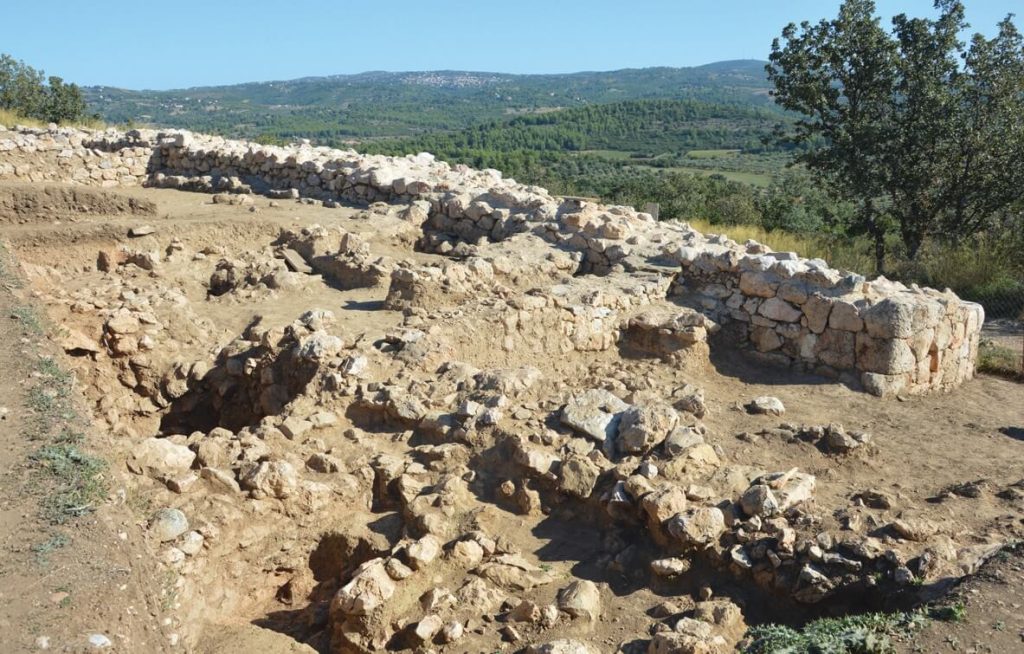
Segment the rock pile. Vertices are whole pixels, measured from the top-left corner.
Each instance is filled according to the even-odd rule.
[[[156,222],[113,245],[64,265],[31,267],[55,318],[69,327],[61,340],[94,403],[97,424],[116,433],[131,493],[142,490],[155,499],[138,526],[184,598],[174,606],[184,623],[200,625],[205,614],[283,615],[323,651],[492,651],[503,642],[520,651],[593,653],[638,640],[651,652],[731,652],[745,631],[744,597],[810,604],[820,613],[848,600],[844,593],[904,593],[962,575],[995,546],[979,531],[965,547],[958,534],[906,507],[890,488],[850,488],[831,473],[869,464],[878,450],[870,437],[824,418],[821,425],[771,424],[806,410],[795,393],[770,396],[721,397],[724,377],[708,372],[709,344],[743,322],[704,303],[692,307],[668,297],[685,285],[686,270],[647,255],[689,233],[685,226],[656,224],[625,209],[567,203],[542,223],[523,216],[527,231],[470,242],[431,230],[433,202],[451,191],[416,187],[426,199],[349,211],[318,209],[269,221],[270,202],[257,198],[263,219],[232,205],[207,208],[245,224],[264,219],[247,244],[177,232],[173,222]],[[796,445],[803,458],[793,462],[754,446],[756,436]],[[980,497],[990,490],[982,480],[948,488],[949,497]],[[451,246],[447,258],[411,250],[436,237]],[[501,200],[493,192],[487,206],[465,205],[485,226]],[[758,431],[725,440],[722,423]],[[731,601],[714,595],[723,588],[745,589]],[[650,608],[649,595],[644,589],[672,599]],[[793,317],[775,302],[771,320]],[[179,193],[146,192],[162,201]],[[997,496],[1020,499],[1014,486]],[[366,299],[384,308],[367,312]]]

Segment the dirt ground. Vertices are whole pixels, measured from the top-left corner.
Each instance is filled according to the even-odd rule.
[[[109,501],[88,515],[60,525],[41,518],[41,503],[54,492],[49,480],[40,478],[29,458],[45,444],[34,439],[29,427],[36,410],[26,405],[27,391],[38,382],[37,362],[46,357],[63,356],[54,345],[26,325],[26,316],[37,315],[41,321],[43,310],[22,285],[12,256],[5,250],[0,253],[0,365],[5,372],[0,379],[0,435],[3,441],[0,450],[0,573],[0,651],[17,652],[53,649],[70,652],[93,651],[89,638],[102,635],[122,651],[165,651],[165,645],[157,627],[162,616],[160,573],[142,541],[140,527],[125,506],[123,494],[114,493]],[[91,431],[86,448],[103,455],[113,450],[109,435]]]
[[[933,622],[900,644],[900,652],[963,652],[992,653],[1024,651],[1024,621],[1021,610],[1024,605],[1024,560],[1019,546],[1013,550],[1000,554],[977,574],[967,580],[941,601],[942,607],[958,611],[962,608],[962,617],[953,620]]]
[[[210,279],[222,257],[263,266],[282,231],[320,225],[358,234],[374,256],[423,265],[442,258],[414,251],[415,234],[390,214],[363,208],[334,209],[256,197],[254,205],[211,204],[210,196],[156,189],[119,190],[91,203],[50,191],[48,204],[31,203],[22,187],[9,192],[0,233],[7,249],[0,301],[0,406],[8,408],[2,427],[0,494],[0,652],[38,651],[44,636],[54,651],[90,651],[89,636],[103,633],[114,652],[330,652],[330,600],[358,558],[316,569],[317,553],[356,516],[384,523],[396,510],[375,500],[370,512],[336,490],[330,501],[299,506],[215,492],[204,477],[205,491],[173,492],[164,480],[133,473],[127,465],[143,438],[190,432],[162,430],[168,408],[115,399],[130,391],[117,381],[125,372],[103,351],[68,347],[68,329],[98,344],[104,333],[102,311],[117,302],[149,297],[153,307],[167,288],[181,293],[179,324],[170,322],[175,310],[157,316],[177,345],[159,339],[149,355],[154,369],[175,360],[197,361],[227,347],[261,315],[261,325],[284,327],[310,309],[330,310],[336,318],[330,331],[358,350],[418,321],[429,338],[454,328],[451,350],[430,354],[439,362],[458,360],[484,370],[516,360],[484,326],[472,332],[472,310],[457,305],[417,312],[386,310],[387,282],[351,289],[316,274],[277,290],[241,282],[220,297],[209,295]],[[666,395],[688,384],[700,386],[706,398],[705,438],[723,461],[765,471],[797,469],[817,477],[813,504],[821,517],[815,528],[838,533],[851,519],[871,533],[898,519],[923,519],[963,547],[1012,542],[1024,534],[1024,493],[1006,492],[1024,479],[1024,385],[982,375],[950,393],[883,400],[821,378],[761,367],[723,342],[712,341],[710,365],[703,368],[621,356],[617,349],[528,359],[545,376],[505,412],[529,414],[516,428],[559,429],[548,417],[575,391],[604,384],[633,399]],[[518,651],[526,644],[559,638],[585,639],[601,651],[643,651],[659,621],[650,614],[659,603],[708,588],[715,597],[728,597],[742,607],[747,625],[773,620],[796,625],[817,615],[886,607],[884,601],[836,600],[817,607],[796,606],[743,579],[699,566],[677,580],[651,579],[642,563],[608,560],[626,549],[610,542],[635,537],[634,550],[652,556],[656,547],[632,525],[611,531],[583,510],[515,510],[513,502],[495,499],[503,468],[495,462],[472,483],[490,485],[472,498],[472,527],[503,538],[506,545],[558,581],[516,594],[543,607],[556,602],[556,589],[575,579],[593,579],[601,589],[602,614],[590,625],[563,619],[553,626],[521,625],[518,639],[506,636],[497,608],[467,623],[464,638],[435,648],[447,652]],[[85,447],[108,461],[109,499],[83,516],[55,526],[38,517],[46,486],[37,481],[30,455],[39,445],[26,439],[26,390],[41,355],[51,355],[75,376],[78,407],[91,422]],[[964,622],[927,627],[905,651],[1024,652],[1021,557],[1006,553],[955,590],[967,606]],[[317,453],[328,453],[356,480],[374,455],[413,459],[423,454],[413,431],[348,411],[310,440],[265,438],[263,447],[300,462]],[[167,506],[183,509],[206,541],[201,552],[179,562],[148,530],[154,509]],[[780,436],[779,425],[832,425],[870,434],[870,443],[840,457],[805,439]],[[431,586],[460,587],[467,573],[446,561],[426,580],[414,583],[391,600],[396,607],[412,604]],[[185,256],[164,255],[152,271],[130,262],[105,272],[96,267],[100,251],[164,252],[177,241]],[[782,417],[748,414],[743,405],[764,394],[780,399],[787,409]],[[45,334],[31,334],[17,307],[32,307],[45,323]],[[870,508],[855,498],[868,491],[887,497],[886,508]],[[375,365],[409,384],[408,370],[392,360]],[[410,380],[413,386],[443,385],[441,374]],[[133,239],[127,232],[146,224],[153,232]],[[198,425],[202,404],[183,417]]]

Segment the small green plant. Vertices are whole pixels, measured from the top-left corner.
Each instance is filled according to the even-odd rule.
[[[154,509],[153,501],[151,497],[137,489],[129,488],[125,499],[125,503],[133,512],[133,513],[141,518],[151,515]]]
[[[74,376],[63,368],[51,357],[39,356],[35,364],[31,385],[26,389],[25,404],[32,414],[23,427],[22,438],[40,444],[29,456],[29,462],[35,471],[27,488],[40,496],[39,504],[41,516],[52,524],[62,524],[73,518],[90,512],[107,496],[106,461],[84,451],[79,445],[86,439],[82,430],[86,423],[77,412],[74,403]],[[40,336],[44,333],[44,324],[31,305],[15,307],[11,314],[30,332]],[[8,251],[0,244],[0,283],[10,287],[18,286],[20,280],[7,265]],[[33,550],[42,562],[51,551],[67,544],[66,536],[58,534]]]
[[[41,336],[44,332],[42,324],[39,318],[31,308],[26,306],[17,306],[12,311],[10,315],[20,323],[21,323],[27,333],[36,336]]]
[[[167,569],[164,574],[161,592],[161,598],[160,605],[162,610],[167,611],[173,609],[177,599],[177,590],[178,572],[172,569]]]
[[[106,496],[106,482],[104,476],[107,464],[103,460],[83,452],[73,445],[65,444],[54,444],[44,446],[31,455],[31,459],[47,476],[54,486],[51,491],[41,502],[41,510],[44,518],[54,524],[62,524],[71,518],[91,512],[97,503]]]
[[[966,605],[961,599],[948,605],[929,608],[928,615],[933,619],[947,622],[963,622],[966,618]]]
[[[54,440],[58,443],[67,444],[76,444],[80,443],[84,440],[85,436],[83,432],[77,429],[71,428],[65,428],[58,433]]]
[[[53,440],[59,443],[74,443],[80,440],[76,429],[69,423],[77,417],[71,400],[73,384],[73,377],[59,367],[53,359],[42,356],[36,366],[36,376],[40,381],[27,390],[26,403],[33,413],[26,429],[26,434],[30,440]]]
[[[57,593],[64,593],[64,597],[61,598],[58,604],[59,608],[65,608],[71,605],[72,601],[71,593],[72,589],[69,585],[62,585],[53,590]]]
[[[65,534],[59,533],[55,533],[50,538],[43,542],[32,546],[31,550],[35,553],[37,565],[46,566],[49,562],[49,555],[53,552],[66,546],[70,543],[70,539]]]
[[[749,631],[750,644],[744,651],[748,654],[883,654],[893,651],[891,637],[897,634],[907,633],[919,629],[927,619],[919,612],[898,612],[894,613],[872,613],[834,618],[824,618],[812,621],[799,630],[784,625],[770,624],[756,626]]]

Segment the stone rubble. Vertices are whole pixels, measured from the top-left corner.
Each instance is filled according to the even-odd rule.
[[[828,267],[825,261],[801,259],[793,253],[775,252],[753,241],[741,245],[719,235],[702,235],[682,223],[656,222],[651,216],[628,207],[603,206],[576,199],[561,200],[538,187],[519,184],[492,170],[478,171],[437,161],[429,153],[392,158],[306,145],[294,147],[267,146],[180,131],[44,129],[19,128],[0,133],[0,177],[37,182],[56,180],[105,187],[143,185],[222,193],[213,197],[227,199],[255,192],[332,204],[342,201],[409,203],[408,220],[421,223],[420,248],[440,254],[470,256],[518,235],[532,237],[573,256],[579,271],[597,274],[620,271],[660,275],[672,283],[667,295],[701,312],[716,325],[726,325],[735,340],[749,345],[761,361],[811,371],[858,385],[878,396],[952,388],[973,376],[983,312],[979,305],[959,300],[953,293],[910,287],[881,278],[872,281]],[[327,259],[313,266],[342,279],[373,280],[391,279],[397,285],[419,285],[424,270],[400,271],[389,261],[368,261],[357,244],[314,246],[307,237],[296,240],[307,249],[304,259]],[[669,323],[639,315],[626,325],[627,331],[650,332],[653,326],[672,324],[667,333],[635,337],[639,348],[659,339],[658,351],[670,358],[677,347],[702,340],[700,319],[688,318]],[[414,292],[396,289],[392,305]]]
[[[296,619],[317,627],[332,652],[491,647],[502,639],[519,650],[568,654],[611,651],[590,639],[596,627],[614,618],[615,594],[605,582],[565,578],[563,563],[517,547],[509,533],[548,521],[601,534],[595,570],[653,587],[689,582],[694,571],[748,583],[787,601],[817,605],[850,590],[911,587],[957,578],[992,551],[990,541],[961,548],[941,526],[908,515],[862,516],[893,509],[897,500],[866,490],[839,508],[818,500],[836,485],[825,473],[742,465],[708,419],[725,403],[693,382],[710,364],[710,349],[732,340],[763,360],[824,374],[883,395],[949,389],[973,375],[981,309],[945,293],[860,278],[753,243],[739,244],[626,208],[560,198],[487,172],[436,162],[429,154],[390,159],[303,145],[285,149],[178,132],[0,131],[0,176],[31,181],[62,180],[107,187],[138,184],[211,193],[215,203],[235,206],[259,192],[281,201],[358,202],[386,239],[433,257],[380,256],[367,235],[326,222],[282,230],[259,251],[212,245],[195,250],[162,230],[139,229],[130,245],[101,251],[91,272],[104,275],[96,288],[54,291],[41,300],[64,307],[76,325],[59,342],[90,376],[86,390],[97,423],[129,443],[128,477],[168,499],[146,524],[148,538],[196,601],[180,607],[182,618],[200,620],[204,605],[234,609],[268,594],[257,579],[274,578],[277,601],[296,605]],[[681,593],[652,611],[647,652],[732,652],[747,630],[742,608],[705,587],[693,597]],[[199,315],[198,302],[224,311],[301,293],[316,284],[375,291],[393,324],[342,325],[328,304],[289,314],[252,312],[244,328],[225,331]],[[835,424],[761,429],[756,436],[813,443],[824,461],[855,464],[875,447],[869,435]],[[232,565],[224,583],[203,584],[203,571],[236,558],[259,562],[261,576]],[[202,271],[199,295],[162,284],[185,268]],[[778,398],[764,396],[746,405],[749,412],[780,417],[786,410]],[[665,389],[643,376],[654,365],[686,374]],[[988,491],[977,484],[949,491],[968,498]],[[843,529],[825,527],[837,515]]]

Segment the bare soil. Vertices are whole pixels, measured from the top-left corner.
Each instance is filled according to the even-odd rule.
[[[148,297],[170,288],[185,297],[179,324],[167,324],[176,344],[161,340],[149,355],[155,367],[176,359],[196,361],[228,345],[259,316],[262,325],[284,327],[310,309],[329,309],[337,320],[329,331],[358,346],[378,342],[409,322],[401,312],[384,309],[388,284],[346,290],[316,274],[282,290],[242,285],[220,297],[209,296],[209,281],[220,258],[242,259],[254,252],[267,259],[280,232],[316,225],[342,228],[365,239],[373,255],[423,264],[443,258],[416,252],[399,219],[362,208],[333,209],[256,197],[254,207],[211,204],[209,196],[153,188],[89,193],[58,186],[44,190],[0,186],[0,220],[12,270],[0,295],[0,406],[10,409],[2,425],[0,496],[0,652],[35,651],[38,636],[48,637],[54,651],[86,651],[90,634],[105,633],[119,652],[331,652],[330,599],[365,556],[342,560],[324,554],[332,536],[361,521],[384,535],[397,512],[376,499],[369,511],[336,490],[329,501],[302,506],[217,491],[204,478],[190,492],[176,493],[162,480],[130,472],[127,463],[141,440],[161,432],[165,409],[145,406],[118,379],[122,373],[104,350],[59,352],[69,329],[100,343],[104,321],[95,307],[128,297]],[[1024,498],[1003,491],[1024,478],[1024,385],[982,375],[950,393],[882,400],[821,378],[761,367],[722,343],[713,343],[709,368],[620,356],[618,349],[529,358],[545,377],[519,401],[532,416],[520,428],[559,428],[548,418],[570,393],[613,379],[633,397],[666,397],[689,382],[705,389],[707,440],[725,461],[768,471],[798,468],[818,479],[813,503],[823,517],[819,528],[839,533],[852,514],[863,531],[881,530],[898,517],[927,520],[962,546],[1014,541],[1024,533]],[[554,576],[557,582],[515,595],[543,606],[554,602],[557,589],[577,577],[600,583],[603,612],[593,625],[563,619],[553,626],[519,625],[519,641],[504,636],[498,610],[478,617],[460,641],[434,649],[447,652],[517,651],[527,644],[561,638],[584,639],[604,651],[643,651],[657,622],[650,611],[664,600],[700,592],[703,587],[742,606],[748,625],[770,620],[798,624],[819,615],[890,607],[884,598],[838,598],[816,607],[798,606],[745,580],[698,566],[675,581],[652,579],[644,564],[658,549],[633,527],[610,529],[581,510],[521,510],[495,490],[510,473],[506,462],[482,459],[474,488],[472,522],[459,530],[482,529]],[[109,500],[94,511],[57,528],[40,520],[29,457],[35,445],[24,438],[25,390],[38,354],[54,354],[78,379],[82,412],[93,420],[87,447],[109,461]],[[1021,651],[1021,558],[1013,554],[998,558],[957,590],[967,604],[966,622],[930,627],[905,651]],[[327,478],[302,467],[313,453],[330,453],[349,477],[360,479],[374,455],[424,461],[416,432],[352,409],[308,439],[265,438],[266,457],[294,461],[306,480]],[[459,329],[451,351],[432,354],[438,365],[455,359],[483,369],[517,363],[483,324],[471,333],[459,307],[439,307],[418,317],[428,335]],[[146,530],[152,512],[159,507],[180,507],[206,539],[201,552],[180,562]],[[838,458],[805,440],[758,434],[781,425],[841,425],[871,434],[870,444]],[[125,248],[163,253],[176,240],[188,256],[164,256],[153,271],[128,263],[109,273],[97,268],[98,253]],[[444,562],[421,582],[408,582],[391,601],[396,607],[412,605],[432,586],[458,589],[466,571]],[[7,317],[23,304],[44,314],[49,338],[27,335],[23,322]],[[780,398],[787,410],[783,417],[751,416],[742,406],[762,394]],[[870,508],[854,499],[867,490],[891,497],[890,508]],[[68,544],[41,555],[38,550],[56,534],[66,534]],[[388,359],[371,364],[401,376],[407,369]],[[151,235],[129,239],[128,229],[145,224],[155,228]],[[949,490],[970,481],[980,491],[965,495]],[[440,373],[412,380],[419,385],[441,384]],[[612,560],[632,543],[636,560]]]
[[[140,525],[126,505],[123,487],[112,493],[111,500],[86,516],[57,525],[42,516],[42,504],[56,491],[53,483],[40,474],[30,457],[46,444],[35,439],[29,426],[39,409],[26,405],[27,390],[36,383],[37,363],[43,357],[64,357],[55,346],[26,325],[26,317],[44,320],[44,309],[21,284],[15,261],[6,250],[0,250],[0,370],[0,413],[0,553],[0,651],[15,653],[53,648],[68,652],[94,651],[88,639],[96,634],[108,638],[118,651],[162,652],[166,649],[159,625],[166,613],[161,605],[163,574],[144,545]],[[92,452],[106,454],[113,450],[109,434],[90,432],[83,447]]]

